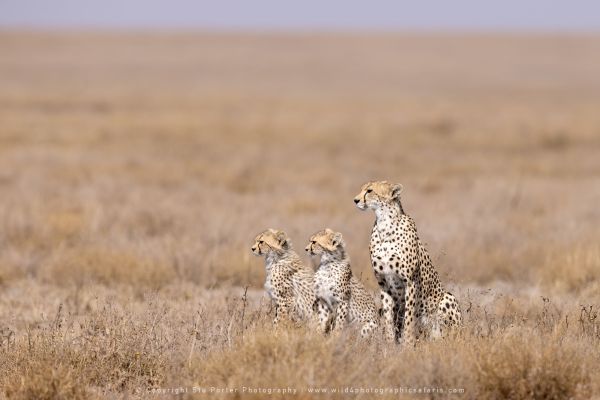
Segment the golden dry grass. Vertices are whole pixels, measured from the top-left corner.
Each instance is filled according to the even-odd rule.
[[[1,397],[26,398],[144,397],[151,388],[290,386],[302,391],[297,397],[340,398],[340,394],[309,394],[310,387],[409,387],[464,388],[452,397],[481,398],[586,398],[599,396],[600,329],[596,311],[600,305],[600,156],[600,38],[594,36],[290,34],[81,34],[0,32],[0,368]],[[378,340],[363,344],[351,334],[325,340],[295,327],[272,333],[268,305],[261,291],[264,274],[262,261],[249,255],[253,235],[269,226],[287,230],[299,250],[312,232],[328,226],[344,233],[355,271],[375,291],[367,247],[373,216],[354,209],[352,199],[363,182],[371,179],[387,179],[404,183],[404,207],[414,218],[442,277],[468,312],[464,329],[455,337],[419,345],[415,351],[403,351]],[[446,397],[448,393],[429,393],[427,397]]]

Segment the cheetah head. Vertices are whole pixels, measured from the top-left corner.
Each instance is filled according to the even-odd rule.
[[[309,242],[305,249],[311,256],[316,255],[320,255],[326,252],[331,253],[337,251],[340,247],[343,248],[345,244],[341,233],[332,230],[328,228],[318,232],[314,234],[310,237]]]
[[[287,234],[282,231],[274,229],[267,229],[256,236],[254,244],[251,249],[255,256],[259,256],[267,254],[273,251],[280,253],[290,249],[291,247],[291,242]]]
[[[360,210],[365,210],[370,209],[375,210],[390,203],[399,201],[403,186],[400,184],[394,184],[387,181],[371,181],[363,185],[359,194],[354,198],[354,202]]]

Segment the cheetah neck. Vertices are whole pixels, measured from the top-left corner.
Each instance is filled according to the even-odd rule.
[[[332,252],[322,252],[320,264],[323,266],[326,266],[332,263],[337,263],[342,262],[349,263],[349,259],[344,248],[339,248]]]
[[[275,264],[288,261],[289,262],[295,261],[298,257],[296,253],[290,249],[286,251],[280,251],[282,252],[272,251],[268,252],[265,258],[265,266],[268,273]]]
[[[405,214],[401,205],[400,202],[394,202],[380,207],[375,210],[376,218],[375,226],[376,226],[378,231],[382,233],[388,231],[395,226],[395,225]]]

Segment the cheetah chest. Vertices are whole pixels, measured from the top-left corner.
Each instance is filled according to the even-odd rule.
[[[398,274],[403,265],[404,256],[403,253],[405,249],[402,247],[401,238],[394,235],[385,236],[380,233],[375,229],[372,236],[370,245],[372,266],[376,274],[384,275],[393,274]]]
[[[405,250],[402,246],[402,238],[397,235],[388,235],[382,234],[375,228],[373,232],[370,246],[372,267],[380,285],[384,290],[399,298],[403,297],[404,291],[406,286],[406,282],[401,273],[405,265],[405,255],[403,254]]]
[[[266,278],[264,288],[267,293],[272,300],[276,301],[280,300],[280,297],[290,295],[291,284],[286,277],[286,271],[287,267],[283,265],[275,264],[268,267],[266,271]]]
[[[318,298],[323,300],[331,307],[333,302],[334,292],[333,284],[332,280],[327,271],[321,270],[317,270],[315,273],[315,296]]]
[[[264,288],[269,297],[273,300],[274,296],[273,289],[274,291],[272,280],[272,275],[269,270],[268,272],[267,270],[267,274],[264,286]]]
[[[335,271],[330,270],[321,268],[315,272],[315,296],[324,301],[332,309],[339,300],[339,288],[337,287],[336,280]]]

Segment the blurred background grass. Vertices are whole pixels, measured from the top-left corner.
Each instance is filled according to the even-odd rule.
[[[414,218],[445,281],[482,284],[499,280],[519,284],[546,283],[574,290],[598,277],[600,178],[600,38],[592,35],[442,34],[270,34],[32,33],[7,30],[0,35],[0,193],[0,282],[29,278],[65,284],[69,282],[136,282],[156,288],[173,281],[189,280],[205,287],[249,284],[260,288],[264,275],[261,261],[249,257],[250,241],[257,232],[269,226],[287,230],[300,250],[312,232],[327,226],[344,232],[356,271],[375,287],[370,272],[367,245],[373,217],[355,210],[351,200],[364,181],[383,178],[405,184],[404,207]],[[563,271],[584,268],[586,279],[570,279]]]

